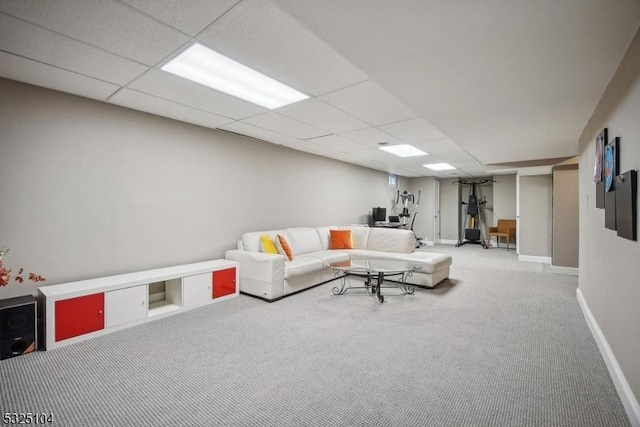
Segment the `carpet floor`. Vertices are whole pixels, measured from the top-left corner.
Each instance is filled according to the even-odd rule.
[[[630,425],[606,368],[576,300],[577,277],[549,273],[548,266],[517,261],[515,252],[468,245],[459,248],[442,244],[426,250],[452,254],[451,278],[433,289],[417,288],[413,296],[387,290],[384,305],[371,295],[353,293],[335,297],[331,292],[334,281],[272,303],[243,296],[47,352],[41,351],[0,362],[1,412],[51,413],[57,426],[450,426],[454,427],[499,426],[625,427]]]

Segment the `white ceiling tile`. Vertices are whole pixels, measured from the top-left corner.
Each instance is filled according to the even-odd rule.
[[[383,125],[378,127],[388,133],[395,136],[401,140],[408,143],[413,143],[446,138],[446,136],[425,119],[421,118],[407,120]]]
[[[436,153],[463,151],[462,148],[446,137],[445,139],[414,143],[415,147],[420,149],[431,154]]]
[[[327,132],[299,121],[274,112],[263,113],[243,120],[243,122],[296,138],[303,139],[312,138],[328,134]]]
[[[318,38],[297,21],[281,11],[270,2],[262,0],[244,0],[232,9],[198,36],[199,40],[215,50],[259,71],[300,91],[317,96],[367,79],[367,76],[330,48],[328,44]]]
[[[104,101],[119,88],[119,86],[98,80],[38,62],[0,51],[0,76],[10,79],[77,95]]]
[[[268,111],[267,109],[209,88],[160,70],[152,69],[127,87],[132,89],[209,112],[234,119],[241,119]]]
[[[398,142],[398,139],[382,131],[377,128],[370,127],[363,129],[359,130],[340,133],[341,136],[357,141],[372,147],[377,147],[380,143],[387,142]]]
[[[366,149],[361,151],[357,151],[350,153],[356,156],[361,157],[366,159],[384,163],[385,164],[395,161],[400,158],[384,151],[380,150],[376,148]]]
[[[0,3],[0,10],[9,14],[95,46],[151,66],[155,65],[166,56],[190,40],[189,37],[140,13],[120,3],[100,0],[24,0],[20,1],[4,1]]]
[[[85,44],[59,34],[5,15],[0,14],[0,50],[12,53],[94,78],[121,85],[126,84],[147,70],[146,66]]]
[[[402,166],[404,170],[409,171],[410,171],[415,175],[424,176],[428,175],[428,171],[430,171],[430,169],[424,167],[424,166],[416,164],[403,164]]]
[[[367,147],[359,143],[349,139],[335,135],[328,135],[315,138],[308,139],[309,142],[326,147],[334,149],[339,151],[344,152],[360,151],[367,148]]]
[[[231,119],[226,118],[169,101],[139,92],[124,88],[110,98],[109,102],[118,105],[149,113],[171,118],[177,120],[210,128],[216,128],[224,124],[231,122]]]
[[[457,162],[476,161],[471,155],[464,151],[456,151],[458,152],[439,153],[439,157],[443,158],[445,162],[449,163],[453,162]]]
[[[364,82],[350,86],[322,96],[319,98],[347,112],[371,125],[376,126],[409,119],[417,117],[417,114],[372,80],[369,80]]]
[[[119,0],[192,36],[196,35],[218,18],[240,0],[183,0],[179,1],[171,0]]]
[[[300,142],[298,139],[284,135],[268,130],[245,123],[236,121],[219,127],[224,130],[269,142],[282,145],[283,144],[292,144]]]
[[[483,165],[476,161],[450,161],[449,163],[457,168],[462,169],[473,169],[484,170],[484,169]]]
[[[279,113],[328,131],[336,133],[349,131],[368,127],[367,124],[348,114],[316,98],[311,98],[304,101],[289,105],[276,110]]]
[[[440,157],[429,154],[428,156],[424,156],[410,157],[405,158],[406,163],[414,165],[423,165],[427,163],[441,163],[446,161],[444,159],[443,161]]]

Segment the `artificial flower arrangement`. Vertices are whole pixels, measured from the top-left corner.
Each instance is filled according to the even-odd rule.
[[[12,270],[5,267],[3,260],[4,257],[9,250],[10,249],[0,249],[0,287],[9,285],[12,278],[11,274]],[[33,273],[29,273],[27,277],[29,281],[30,280],[34,282],[41,282],[47,280],[43,276]],[[24,269],[20,268],[17,274],[13,275],[13,280],[21,284],[24,280]]]

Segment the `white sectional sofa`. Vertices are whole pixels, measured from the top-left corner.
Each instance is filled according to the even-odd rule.
[[[432,287],[447,278],[452,260],[449,255],[415,251],[415,235],[409,230],[369,227],[363,226],[326,226],[322,227],[302,227],[244,233],[238,242],[237,249],[227,251],[225,258],[239,263],[239,271],[240,291],[269,301],[273,301],[288,295],[336,278],[334,272],[328,265],[333,262],[354,259],[394,259],[410,261],[422,267],[406,280],[413,285]],[[290,261],[283,255],[260,252],[260,235],[268,235],[275,239],[278,234],[287,239],[294,258]],[[330,249],[330,230],[347,230],[351,230],[353,242],[353,249]]]

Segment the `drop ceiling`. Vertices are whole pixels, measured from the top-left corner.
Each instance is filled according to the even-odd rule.
[[[290,0],[20,0],[0,0],[0,76],[202,126],[249,136],[263,141],[403,176],[483,176],[491,174],[491,165],[576,156],[578,138],[640,24],[640,3],[635,0],[476,1]],[[271,111],[162,71],[160,67],[196,41],[309,95],[310,99]],[[408,143],[430,154],[402,159],[378,149],[381,144],[392,145]],[[458,170],[434,172],[421,165],[450,162]]]

